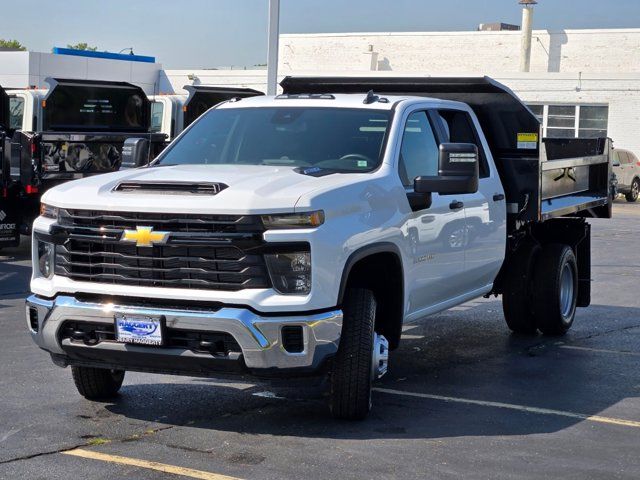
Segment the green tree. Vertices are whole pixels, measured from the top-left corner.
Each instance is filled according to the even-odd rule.
[[[27,48],[18,41],[16,40],[11,39],[7,40],[4,39],[0,39],[0,48],[13,49],[23,51],[25,51]]]
[[[82,42],[83,43],[78,43],[74,45],[67,45],[67,48],[76,50],[91,51],[97,51],[97,47],[94,47],[90,46],[86,43]]]

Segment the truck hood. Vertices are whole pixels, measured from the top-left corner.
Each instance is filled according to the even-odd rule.
[[[57,207],[81,209],[127,211],[240,214],[293,212],[297,202],[301,196],[319,188],[324,189],[343,184],[348,175],[337,174],[315,177],[297,173],[292,167],[272,166],[193,165],[172,166],[135,169],[99,175],[65,183],[49,190],[43,196],[42,201]],[[216,194],[208,194],[153,192],[126,192],[113,190],[124,182],[155,183],[220,183],[228,186]]]

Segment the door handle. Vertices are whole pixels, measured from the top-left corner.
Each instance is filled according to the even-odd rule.
[[[493,197],[493,201],[497,202],[500,201],[504,200],[505,198],[504,194],[494,194]]]
[[[460,209],[464,207],[464,203],[461,201],[452,201],[449,206],[449,207],[451,210],[455,210]]]

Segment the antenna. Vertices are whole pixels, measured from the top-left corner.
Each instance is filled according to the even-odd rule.
[[[380,98],[376,95],[375,95],[373,90],[369,90],[367,93],[366,97],[363,102],[365,104],[370,104],[378,101],[379,99]]]

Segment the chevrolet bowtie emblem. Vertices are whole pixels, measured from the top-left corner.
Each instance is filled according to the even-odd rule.
[[[165,244],[169,236],[169,232],[153,231],[153,227],[141,226],[137,226],[135,230],[125,230],[121,239],[121,241],[135,243],[137,247],[151,247],[157,244]]]

